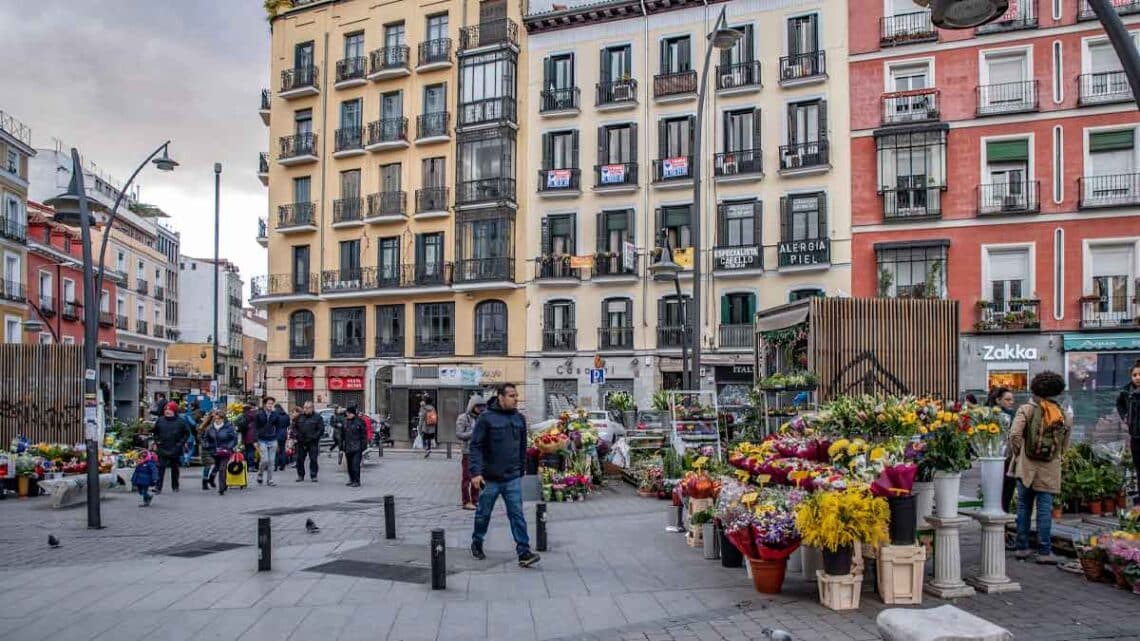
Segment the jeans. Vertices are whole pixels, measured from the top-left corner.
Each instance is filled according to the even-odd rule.
[[[155,487],[160,491],[162,490],[165,477],[166,470],[170,469],[171,486],[174,491],[179,490],[180,466],[181,455],[165,455],[160,453],[158,456],[158,480]]]
[[[482,546],[496,501],[501,495],[505,504],[513,538],[516,544],[516,552],[520,556],[530,551],[529,538],[522,502],[521,477],[508,481],[487,481],[479,496],[472,539],[474,544]]]
[[[361,464],[363,453],[361,450],[354,452],[349,452],[345,453],[347,470],[350,482],[359,484],[361,476]]]
[[[283,439],[278,439],[276,443],[277,447],[275,458],[275,469],[277,470],[284,471],[287,466],[286,441]]]
[[[256,443],[250,443],[243,446],[244,450],[243,452],[245,461],[247,465],[247,469],[251,469],[256,458]]]
[[[260,458],[258,470],[259,479],[264,473],[267,482],[271,482],[273,478],[273,472],[275,468],[275,463],[278,444],[276,440],[271,441],[258,441],[258,447]]]
[[[1140,493],[1140,438],[1131,438],[1131,447],[1133,466],[1136,471],[1137,485],[1136,491]]]
[[[151,500],[150,488],[142,486],[137,486],[137,490],[144,503],[145,504],[149,504]]]
[[[295,446],[296,450],[296,467],[298,478],[304,479],[305,475],[305,458],[309,457],[309,475],[311,479],[316,480],[318,475],[319,467],[318,460],[319,446],[319,442],[306,443],[298,440]]]
[[[1017,484],[1018,499],[1017,520],[1017,532],[1016,549],[1021,550],[1029,550],[1030,513],[1035,500],[1036,510],[1038,545],[1039,553],[1043,555],[1051,554],[1052,505],[1053,497],[1051,493],[1037,491],[1026,487],[1019,478]]]
[[[463,454],[461,461],[461,500],[464,505],[471,504],[477,504],[479,500],[480,490],[471,486],[471,477],[469,469],[469,454]]]
[[[217,486],[220,495],[227,490],[226,473],[226,467],[228,463],[229,457],[222,457],[215,455],[213,457],[214,465],[210,472],[210,479],[212,480],[217,476]]]

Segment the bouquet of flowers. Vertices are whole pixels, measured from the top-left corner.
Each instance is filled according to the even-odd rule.
[[[540,452],[547,454],[551,454],[562,451],[568,448],[570,444],[570,438],[557,427],[552,427],[535,435],[532,440],[532,445],[537,448]]]
[[[911,463],[902,463],[885,466],[875,481],[871,484],[870,489],[875,496],[886,498],[910,495],[918,470],[918,465]]]
[[[927,474],[920,473],[925,478],[932,472],[956,473],[969,469],[971,465],[970,454],[970,438],[976,433],[976,429],[970,425],[969,418],[953,411],[942,409],[927,412],[930,419],[929,426],[919,425],[919,431],[922,442],[920,468],[924,467],[928,470]]]
[[[856,541],[874,546],[887,540],[888,507],[885,499],[875,497],[863,489],[851,488],[840,492],[815,492],[797,507],[795,521],[804,543],[824,550],[835,551],[840,548],[853,545]]]
[[[971,409],[963,413],[969,423],[967,432],[970,444],[980,457],[1000,458],[1005,456],[1006,433],[1002,416],[1001,411],[998,407],[990,408],[979,407]]]
[[[706,472],[702,470],[690,471],[685,474],[681,481],[681,486],[683,494],[689,498],[698,499],[704,499],[715,498],[720,488],[720,483],[714,479]]]

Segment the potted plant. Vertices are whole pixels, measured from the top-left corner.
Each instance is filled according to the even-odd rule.
[[[910,463],[886,465],[871,486],[871,491],[875,496],[887,499],[889,511],[889,534],[891,545],[911,545],[915,542],[917,533],[917,502],[912,490],[917,472],[917,465]]]
[[[1109,514],[1115,514],[1117,510],[1117,497],[1124,483],[1124,475],[1113,463],[1103,463],[1099,469],[1100,493],[1102,501],[1104,513]]]
[[[1103,581],[1105,572],[1105,566],[1107,559],[1106,550],[1098,545],[1095,541],[1086,542],[1075,546],[1080,564],[1086,580],[1093,582],[1099,582]]]
[[[17,477],[17,490],[19,498],[26,498],[30,495],[31,480],[37,476],[35,468],[36,468],[35,459],[31,456],[25,454],[23,455],[18,455],[15,460],[15,470]]]
[[[950,518],[956,515],[960,489],[961,473],[971,467],[969,437],[971,429],[958,413],[942,409],[932,409],[926,414],[930,426],[920,426],[922,457],[919,465],[928,469],[934,482],[935,514],[938,518]]]
[[[849,488],[843,491],[824,491],[816,492],[799,504],[796,510],[795,524],[802,538],[803,543],[823,550],[824,573],[833,576],[848,575],[851,571],[854,543],[859,542],[875,547],[886,540],[886,528],[888,521],[888,508],[886,500],[874,496],[860,488]]]
[[[1002,427],[1003,423],[1000,419],[1000,408],[973,408],[963,413],[968,419],[967,435],[971,447],[978,456],[981,468],[983,508],[981,513],[992,516],[1004,514],[1004,508],[1001,504],[1002,489],[1005,467],[1005,433]]]
[[[1100,476],[1097,469],[1091,465],[1078,471],[1074,480],[1077,492],[1081,499],[1086,505],[1089,512],[1094,515],[1100,515],[1102,511]]]

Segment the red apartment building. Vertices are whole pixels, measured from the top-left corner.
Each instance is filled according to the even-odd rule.
[[[961,379],[964,390],[983,390],[998,383],[1025,389],[1028,379],[1042,369],[1067,372],[1076,404],[1127,382],[1128,368],[1140,355],[1140,308],[1136,299],[1140,270],[1140,118],[1120,63],[1085,0],[1010,0],[1010,9],[999,21],[973,30],[938,30],[911,0],[875,0],[849,3],[853,258],[853,289],[856,296],[941,296],[961,301]],[[1140,39],[1140,0],[1116,0],[1115,4],[1135,38]],[[1086,425],[1097,420],[1086,406]]]

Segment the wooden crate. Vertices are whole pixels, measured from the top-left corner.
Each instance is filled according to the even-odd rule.
[[[926,556],[926,548],[918,545],[888,545],[880,548],[877,562],[878,592],[884,603],[890,605],[916,605],[922,602],[924,567]]]
[[[833,610],[840,611],[859,609],[860,595],[863,577],[862,573],[856,573],[840,576],[830,576],[821,570],[816,573],[821,604]]]

